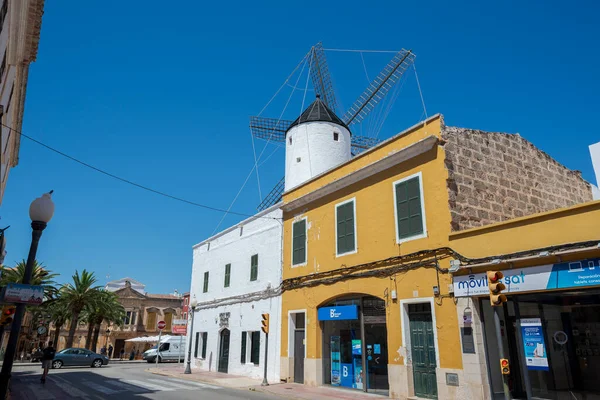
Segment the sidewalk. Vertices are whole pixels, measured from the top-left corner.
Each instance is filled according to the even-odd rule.
[[[158,368],[150,368],[145,371],[160,375],[167,376],[220,386],[266,393],[279,396],[290,399],[313,400],[322,400],[333,399],[348,400],[352,399],[361,400],[374,400],[386,398],[386,397],[373,394],[366,394],[356,390],[334,388],[330,387],[311,387],[300,384],[290,383],[277,383],[266,386],[261,386],[262,380],[258,380],[246,377],[216,372],[200,371],[197,369],[192,369],[192,373],[187,375],[183,373],[185,369],[184,365],[168,365],[163,364]]]
[[[109,365],[124,364],[136,364],[147,363],[146,361],[142,360],[126,360],[110,359],[109,361]],[[13,364],[13,366],[37,366],[41,365],[41,362],[19,361],[15,360]],[[3,361],[0,361],[0,367],[3,363]]]

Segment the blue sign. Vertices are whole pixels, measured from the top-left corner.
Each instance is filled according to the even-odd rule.
[[[537,318],[532,318],[528,319],[521,319],[521,331],[526,362],[527,369],[532,370],[542,370],[549,371],[549,366],[545,346],[541,319]]]
[[[355,355],[362,355],[362,344],[360,339],[353,339],[351,343],[352,347],[352,354]]]
[[[354,379],[354,373],[353,364],[343,363],[345,364],[341,364],[341,386],[352,388],[353,387]]]
[[[347,306],[343,306],[323,307],[318,309],[318,321],[339,320],[354,320],[358,319],[358,306],[354,305],[349,305]]]
[[[381,345],[379,344],[374,344],[374,354],[377,355],[381,354]]]

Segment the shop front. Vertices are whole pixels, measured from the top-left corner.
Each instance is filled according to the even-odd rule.
[[[318,308],[317,313],[322,332],[323,364],[323,383],[325,384],[385,395],[389,395],[386,313],[385,301],[371,296],[342,298]]]
[[[510,362],[510,373],[507,379],[511,395],[517,399],[536,399],[569,400],[600,399],[600,258],[573,258],[572,260],[549,264],[503,270],[508,300],[500,310],[500,331],[502,347],[505,356]],[[455,277],[454,284],[456,297],[470,297],[477,307],[483,335],[491,394],[493,399],[503,399],[503,381],[499,363],[500,356],[497,335],[494,322],[494,311],[488,299],[489,294],[485,272]],[[486,269],[503,269],[498,266],[490,266]]]

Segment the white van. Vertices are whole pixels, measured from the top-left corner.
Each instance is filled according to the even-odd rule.
[[[186,337],[175,336],[171,336],[163,340],[162,339],[158,355],[158,362],[169,361],[178,361],[179,359],[183,360],[185,357],[186,341]],[[156,362],[157,350],[157,344],[150,349],[143,353],[143,359],[151,363]]]

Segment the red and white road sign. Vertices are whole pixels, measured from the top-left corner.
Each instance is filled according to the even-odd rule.
[[[166,326],[166,322],[161,320],[161,321],[158,322],[157,326],[159,330],[163,330]]]

